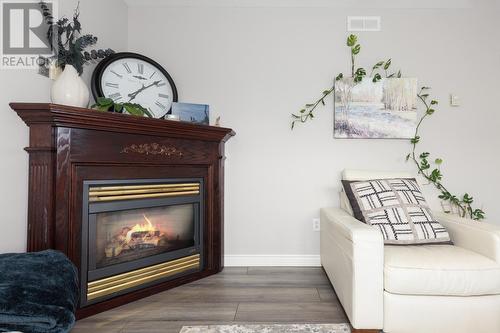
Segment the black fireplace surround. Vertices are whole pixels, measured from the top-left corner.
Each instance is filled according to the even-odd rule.
[[[202,178],[169,178],[165,179],[99,180],[87,180],[83,182],[82,243],[80,279],[81,295],[80,306],[89,305],[142,288],[203,270],[203,250],[204,186]],[[99,282],[114,287],[113,282],[117,276],[125,276],[124,281],[128,281],[127,272],[136,272],[138,282],[129,283],[130,287],[121,288],[94,298],[88,297],[92,283]],[[142,195],[119,196],[123,193],[151,192],[150,188],[161,188],[161,186],[188,189],[184,192],[160,194],[156,197],[150,194]],[[153,273],[169,270],[168,274],[157,274],[158,278],[139,279],[150,266]],[[94,193],[109,194],[103,199],[95,199]],[[171,267],[161,268],[163,264],[173,262]],[[189,192],[189,185],[200,190]],[[192,265],[182,265],[183,261]]]

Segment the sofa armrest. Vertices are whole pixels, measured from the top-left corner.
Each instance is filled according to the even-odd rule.
[[[434,212],[434,215],[439,222],[445,227],[446,227],[451,238],[455,245],[478,253],[492,259],[498,263],[500,263],[500,226],[495,225],[484,222],[475,221],[440,212]]]
[[[321,213],[321,262],[353,327],[359,329],[383,329],[383,276],[384,246],[382,234],[376,229],[357,220],[339,208],[322,208]]]

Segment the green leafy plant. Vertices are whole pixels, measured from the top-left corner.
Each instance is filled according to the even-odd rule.
[[[86,51],[86,49],[96,44],[99,39],[91,34],[81,34],[82,28],[79,18],[79,3],[73,14],[72,20],[64,17],[56,21],[51,12],[46,2],[40,0],[39,4],[43,14],[44,20],[48,27],[47,34],[47,38],[51,48],[54,53],[53,57],[48,58],[48,60],[55,60],[57,66],[64,67],[66,64],[74,66],[78,73],[82,74],[84,65],[95,62],[108,56],[115,52],[111,49],[102,50],[101,49]]]
[[[110,98],[98,97],[96,103],[91,108],[101,111],[121,113],[125,111],[131,115],[140,116],[146,116],[151,118],[153,117],[150,112],[139,104],[131,103],[116,103]]]
[[[332,86],[322,92],[321,96],[316,101],[307,104],[297,113],[292,113],[291,118],[292,116],[291,128],[294,129],[296,123],[304,123],[310,120],[313,120],[315,116],[314,112],[319,105],[325,105],[325,98],[335,92],[335,82],[345,79],[343,73],[339,73],[335,78],[335,80]],[[361,46],[358,42],[358,37],[352,34],[347,37],[346,45],[350,48],[351,64],[351,75],[355,84],[360,83],[367,75],[367,71],[362,67],[356,68],[356,56],[361,52]],[[370,76],[375,83],[382,79],[382,74],[386,77],[402,77],[401,71],[394,73],[389,73],[388,71],[393,61],[389,59],[386,61],[380,61],[375,64],[370,72]]]
[[[412,150],[406,157],[407,161],[414,162],[419,172],[429,183],[434,185],[440,192],[439,198],[444,201],[458,208],[460,216],[470,218],[476,220],[481,220],[485,218],[485,212],[481,209],[472,207],[474,200],[472,196],[467,193],[461,196],[454,195],[443,185],[443,175],[440,168],[444,160],[440,158],[435,158],[433,163],[436,167],[431,167],[430,158],[431,154],[427,152],[419,154],[416,152],[417,144],[421,141],[420,132],[421,126],[425,119],[434,114],[438,101],[434,99],[429,100],[429,87],[422,87],[420,91],[417,95],[418,99],[422,102],[425,108],[425,112],[417,124],[414,137],[410,141],[412,145]],[[335,92],[336,83],[345,79],[343,73],[339,73],[335,78],[333,86],[323,91],[320,97],[312,103],[307,104],[297,113],[292,113],[291,129],[293,130],[296,123],[304,123],[315,118],[314,112],[319,105],[325,105],[325,98]],[[354,85],[360,83],[367,75],[365,68],[355,66],[356,56],[361,52],[361,46],[358,42],[357,36],[350,34],[347,38],[347,45],[350,49],[351,63],[351,74]],[[403,73],[399,70],[391,73],[392,58],[384,61],[380,61],[373,65],[369,77],[375,83],[379,81],[383,78],[401,78]]]

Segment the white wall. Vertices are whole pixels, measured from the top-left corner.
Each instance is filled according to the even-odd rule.
[[[28,154],[22,149],[28,145],[28,128],[7,104],[11,102],[49,102],[49,96],[51,81],[30,70],[0,70],[0,154],[2,161],[0,168],[0,252],[26,251],[26,237]],[[127,7],[123,0],[80,0],[80,20],[83,28],[83,32],[95,34],[99,39],[98,47],[111,48],[117,51],[127,50]],[[78,1],[74,0],[60,0],[59,5],[59,14],[71,17]],[[85,68],[84,80],[88,83],[92,70],[91,66]]]
[[[224,126],[232,127],[238,133],[227,145],[228,155],[226,205],[226,255],[315,255],[319,253],[319,236],[312,231],[311,220],[319,215],[319,207],[336,206],[340,172],[344,168],[416,170],[403,160],[410,148],[408,141],[386,140],[335,140],[332,136],[332,105],[321,108],[313,122],[290,131],[289,116],[331,84],[335,74],[341,71],[347,74],[349,66],[348,50],[345,46],[347,15],[382,15],[383,31],[378,33],[359,33],[363,48],[359,61],[366,66],[392,56],[394,65],[403,69],[405,75],[418,77],[422,84],[433,86],[433,93],[441,102],[438,113],[423,126],[423,148],[445,159],[443,171],[450,188],[459,193],[470,190],[494,223],[500,223],[500,208],[495,197],[500,180],[498,151],[500,115],[496,102],[499,59],[498,36],[498,12],[491,1],[474,2],[466,1],[458,2],[462,8],[425,8],[430,7],[452,7],[453,2],[424,2],[424,8],[397,8],[371,9],[357,5],[355,9],[325,1],[312,1],[315,6],[307,8],[307,1],[275,1],[268,2],[230,1],[163,1],[129,1],[129,49],[156,58],[172,75],[178,87],[181,101],[208,103],[213,111],[212,120],[220,114]],[[447,104],[450,91],[462,98],[462,106],[454,109]]]

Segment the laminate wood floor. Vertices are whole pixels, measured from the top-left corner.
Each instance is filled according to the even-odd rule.
[[[79,333],[137,333],[141,332],[154,333],[178,333],[183,325],[225,324],[238,323],[346,323],[347,320],[338,300],[322,268],[318,267],[228,267],[219,274],[182,286],[169,290],[79,321],[72,332]]]

